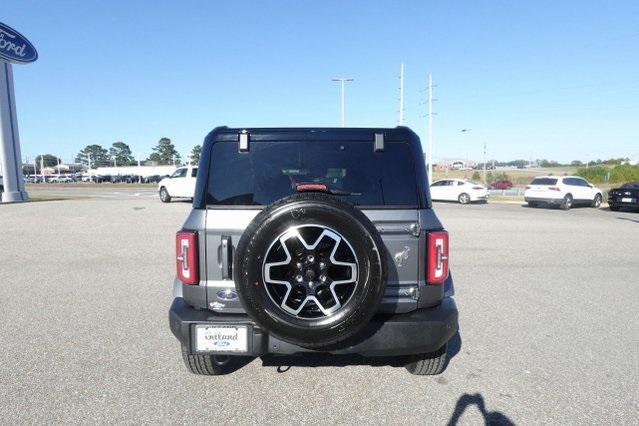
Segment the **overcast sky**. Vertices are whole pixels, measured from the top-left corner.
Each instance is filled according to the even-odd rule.
[[[563,161],[618,157],[639,158],[639,1],[508,1],[372,2],[368,1],[276,2],[53,1],[16,1],[0,10],[0,20],[28,37],[39,51],[39,61],[29,65],[13,65],[23,158],[43,152],[57,154],[69,162],[82,147],[93,142],[107,146],[120,139],[130,145],[136,155],[147,156],[160,137],[170,137],[183,156],[215,126],[339,126],[338,86],[329,80],[337,75],[356,78],[346,89],[346,119],[349,126],[397,126],[400,63],[405,63],[405,124],[415,129],[426,145],[426,82],[429,71],[435,80],[435,158],[461,157],[481,159],[483,141],[488,144],[489,159],[548,158]]]

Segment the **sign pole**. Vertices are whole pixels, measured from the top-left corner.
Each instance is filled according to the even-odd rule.
[[[26,201],[28,197],[24,187],[24,182],[22,168],[15,100],[12,65],[4,60],[0,60],[0,164],[2,165],[3,177],[4,191],[1,198],[2,202],[17,202]]]

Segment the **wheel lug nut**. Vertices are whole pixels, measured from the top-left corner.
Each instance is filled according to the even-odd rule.
[[[296,264],[296,268],[298,269],[302,269],[303,266],[301,262],[297,262]]]
[[[311,263],[315,261],[315,256],[311,254],[307,256],[307,257],[308,262],[312,262]]]
[[[299,283],[301,283],[303,280],[303,276],[301,274],[297,274],[299,275],[296,275],[295,280]]]
[[[326,275],[321,275],[320,277],[320,281],[323,283],[325,283],[327,279]]]
[[[319,265],[320,269],[325,269],[326,267],[326,266],[325,262],[320,262]]]

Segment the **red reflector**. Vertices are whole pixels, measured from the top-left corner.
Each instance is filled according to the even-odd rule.
[[[439,232],[432,232],[427,235],[427,272],[426,280],[428,284],[442,284],[448,276],[449,270],[449,242],[448,233],[444,230]]]
[[[299,183],[295,185],[295,187],[296,191],[300,192],[311,191],[330,192],[328,187],[326,184],[318,183]]]
[[[198,260],[197,233],[192,231],[181,231],[176,234],[176,266],[178,279],[186,284],[198,284],[199,280],[198,265]]]
[[[477,190],[482,190],[485,188],[481,186],[473,186],[472,189]]]

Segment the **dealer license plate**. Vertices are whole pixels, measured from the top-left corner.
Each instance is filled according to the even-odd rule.
[[[198,325],[196,328],[196,347],[198,351],[238,352],[248,352],[247,340],[248,336],[248,326],[208,325]]]
[[[625,203],[630,203],[632,202],[632,198],[622,198],[622,200],[621,201]]]

